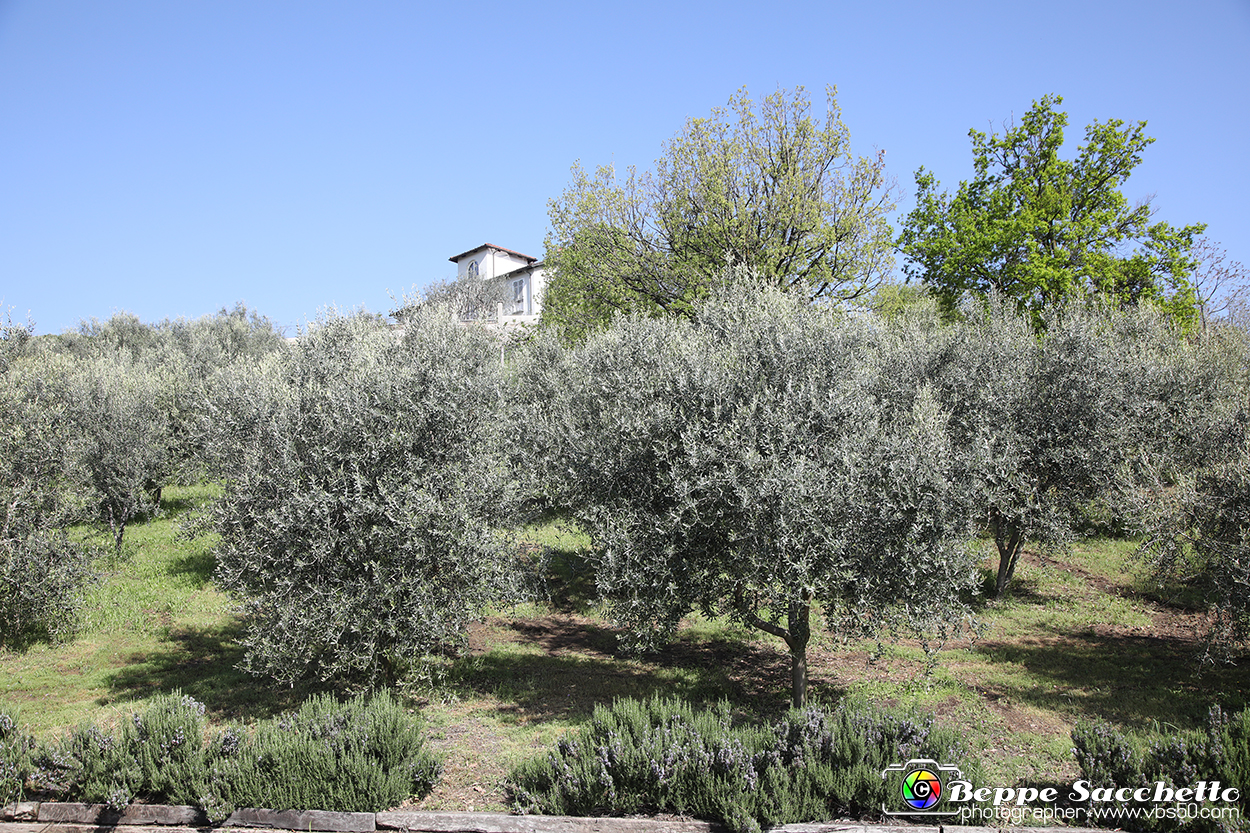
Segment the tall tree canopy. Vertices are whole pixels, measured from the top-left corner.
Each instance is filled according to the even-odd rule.
[[[833,87],[828,88],[825,121],[813,116],[809,96],[801,86],[792,92],[780,90],[755,103],[744,88],[706,118],[690,119],[650,170],[641,174],[631,167],[622,179],[610,165],[590,174],[575,164],[573,181],[563,195],[549,204],[550,230],[546,243],[546,261],[552,274],[544,304],[544,321],[574,340],[606,324],[618,312],[690,314],[692,305],[730,264],[749,268],[770,284],[809,298],[853,299],[871,290],[892,270],[892,233],[885,216],[894,208],[892,188],[884,173],[883,154],[854,158]]]
[[[554,502],[568,511],[595,541],[597,588],[634,647],[648,647],[672,635],[680,619],[693,609],[734,619],[782,639],[791,655],[793,704],[806,700],[806,653],[815,618],[846,634],[906,628],[937,642],[965,619],[960,593],[975,581],[975,557],[969,549],[968,494],[946,434],[946,418],[926,390],[895,409],[882,394],[890,363],[906,363],[907,346],[889,342],[867,321],[842,321],[778,292],[741,287],[728,298],[713,297],[700,304],[694,321],[625,316],[572,351],[541,338],[523,372],[533,414],[522,421],[536,435],[526,442],[555,487]]]
[[[971,130],[975,177],[961,183],[954,196],[940,191],[937,179],[922,167],[916,172],[917,206],[907,217],[898,246],[907,257],[906,274],[927,284],[951,310],[966,292],[985,297],[993,289],[1014,300],[1019,310],[1036,313],[1071,295],[1097,295],[1132,304],[1147,300],[1160,304],[1174,317],[1187,323],[1195,317],[1195,298],[1187,278],[1194,266],[1189,251],[1204,224],[1174,227],[1164,222],[1153,223],[1149,199],[1132,206],[1120,190],[1153,139],[1144,135],[1145,121],[1127,127],[1121,120],[1095,121],[1086,128],[1085,141],[1071,162],[1060,157],[1068,115],[1055,109],[1063,98],[1049,95],[1034,103],[1018,126],[1006,125],[1002,136]]]

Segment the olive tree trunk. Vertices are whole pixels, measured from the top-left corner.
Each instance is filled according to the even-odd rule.
[[[806,704],[807,684],[807,658],[806,651],[810,636],[810,594],[804,593],[802,601],[790,603],[787,615],[787,627],[784,628],[777,624],[763,619],[754,613],[749,613],[746,617],[749,623],[757,628],[780,638],[786,643],[791,655],[792,662],[791,677],[791,694],[793,707],[800,708]]]
[[[1005,518],[995,509],[991,514],[994,537],[999,556],[999,564],[995,585],[995,598],[1002,598],[1013,576],[1016,565],[1023,548],[1024,541],[1020,524]]]

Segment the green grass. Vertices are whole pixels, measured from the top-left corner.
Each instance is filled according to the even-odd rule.
[[[1244,666],[1199,670],[1194,662],[1201,621],[1192,610],[1173,602],[1175,591],[1150,587],[1133,555],[1132,541],[1089,541],[1064,556],[1046,559],[1028,551],[1007,599],[978,599],[981,636],[947,645],[932,667],[918,644],[905,641],[877,653],[873,644],[844,645],[826,635],[814,640],[809,657],[812,699],[831,703],[845,696],[920,708],[961,729],[994,783],[1057,783],[1076,777],[1068,732],[1082,716],[1101,717],[1128,728],[1199,728],[1213,702],[1232,710],[1246,707],[1250,676]],[[435,745],[447,757],[444,781],[423,806],[446,809],[504,809],[501,781],[514,764],[549,747],[557,737],[587,720],[596,703],[663,692],[703,703],[727,698],[744,718],[773,719],[787,707],[789,659],[780,640],[721,620],[691,615],[674,643],[655,654],[630,658],[617,653],[615,636],[596,599],[586,536],[552,521],[524,531],[534,557],[546,552],[548,600],[499,610],[471,630],[471,651],[436,666],[435,683],[408,687],[409,706],[424,711]],[[162,516],[129,527],[123,557],[101,562],[102,580],[87,593],[83,631],[67,642],[0,654],[0,701],[19,708],[26,725],[45,735],[88,720],[107,721],[177,687],[207,704],[211,720],[260,718],[297,705],[309,690],[274,689],[240,671],[240,628],[230,600],[212,584],[212,536],[180,536],[179,525],[215,494],[209,487],[167,488]]]
[[[121,557],[106,557],[96,564],[101,576],[84,597],[82,630],[64,643],[36,645],[21,653],[0,652],[0,702],[20,706],[26,724],[38,734],[64,729],[87,720],[110,722],[120,711],[130,711],[153,696],[179,688],[206,703],[215,716],[236,718],[266,716],[298,702],[292,692],[271,692],[267,686],[237,670],[243,652],[237,643],[238,627],[230,600],[211,583],[213,536],[188,537],[179,534],[179,524],[216,494],[212,486],[166,487],[160,517],[128,526]]]

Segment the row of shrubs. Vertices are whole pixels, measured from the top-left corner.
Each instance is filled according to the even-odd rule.
[[[341,704],[328,695],[311,696],[298,710],[258,724],[249,731],[234,725],[209,730],[201,702],[177,693],[158,697],[113,729],[87,724],[49,743],[38,743],[7,714],[0,712],[0,801],[7,803],[25,795],[103,804],[118,810],[137,800],[199,807],[213,821],[222,821],[238,807],[290,808],[375,812],[430,793],[442,770],[439,760],[426,748],[420,722],[384,692],[368,698],[360,696]]]
[[[735,831],[755,831],[775,825],[846,817],[877,817],[884,806],[896,804],[896,784],[883,778],[884,769],[916,758],[960,762],[966,779],[980,784],[980,768],[963,747],[958,733],[913,713],[895,713],[866,705],[794,709],[773,726],[737,725],[726,702],[708,710],[696,710],[677,698],[657,698],[647,701],[621,700],[610,706],[597,706],[589,723],[576,734],[559,741],[554,750],[515,769],[508,783],[511,802],[517,812],[588,816],[670,813],[721,822]]]
[[[879,816],[884,807],[899,808],[898,780],[882,777],[887,768],[918,759],[960,765],[962,778],[978,788],[985,784],[981,762],[964,747],[960,733],[925,716],[860,703],[792,710],[775,723],[763,725],[737,718],[725,702],[702,710],[674,697],[598,705],[588,723],[545,754],[520,765],[505,784],[515,812],[557,815],[602,816],[669,813],[715,821],[742,833],[786,823]],[[420,722],[385,692],[340,703],[328,695],[313,696],[298,710],[249,728],[208,728],[201,703],[178,693],[159,697],[112,729],[88,724],[48,743],[37,743],[8,713],[0,712],[0,804],[30,796],[104,804],[118,810],[136,800],[199,806],[213,822],[225,819],[237,806],[378,812],[430,793],[441,772],[440,762],[426,747]],[[1250,710],[1227,716],[1217,706],[1203,731],[1128,734],[1104,723],[1081,721],[1072,733],[1080,777],[1094,787],[1195,786],[1200,780],[1240,787],[1250,783]],[[1214,831],[1226,828],[1214,820],[1144,816],[1134,822],[1141,831]]]
[[[957,733],[914,714],[896,714],[863,706],[794,710],[772,726],[736,721],[726,703],[702,710],[674,697],[599,705],[588,725],[547,754],[518,767],[506,784],[516,811],[569,815],[619,815],[667,812],[720,821],[740,832],[790,822],[846,816],[875,816],[889,799],[881,774],[884,767],[914,758],[966,761]],[[237,806],[377,812],[429,794],[440,775],[440,762],[426,748],[418,721],[385,692],[340,704],[327,694],[311,697],[299,710],[245,729],[235,726],[208,728],[202,703],[178,693],[159,697],[112,729],[88,724],[48,743],[38,743],[8,714],[0,712],[0,804],[28,796],[104,804],[119,810],[135,800],[197,806],[213,821],[224,820]],[[979,782],[979,771],[966,774]]]
[[[829,819],[878,817],[887,806],[900,811],[900,779],[884,778],[887,768],[918,759],[959,766],[974,791],[984,785],[982,762],[963,745],[958,731],[935,724],[930,716],[895,712],[866,704],[792,710],[773,726],[737,725],[727,704],[700,711],[679,700],[658,698],[647,701],[626,700],[597,707],[590,722],[574,735],[560,740],[554,750],[515,769],[508,785],[514,811],[586,816],[670,813],[717,821],[740,833],[783,824]],[[1237,810],[1243,814],[1236,823],[1188,813],[1144,815],[1132,822],[1140,832],[1181,831],[1200,833],[1245,829],[1245,814],[1250,805],[1250,710],[1228,715],[1215,706],[1204,731],[1126,733],[1102,722],[1080,721],[1071,735],[1080,776],[1092,788],[1135,789],[1160,783],[1171,789],[1193,788],[1203,781],[1240,789]],[[1082,816],[1091,825],[1115,827],[1123,820],[1089,814]],[[1071,808],[1071,796],[1062,794],[1059,800]]]
[[[1207,726],[1202,730],[1137,733],[1122,731],[1103,721],[1080,721],[1073,730],[1074,752],[1082,777],[1094,787],[1135,788],[1162,783],[1169,788],[1192,788],[1201,781],[1221,783],[1222,788],[1234,787],[1240,791],[1239,809],[1244,826],[1250,819],[1250,738],[1250,709],[1228,715],[1216,705],[1210,710]],[[1208,819],[1175,819],[1144,816],[1134,820],[1134,827],[1142,833],[1182,829],[1204,831],[1224,829],[1216,821]]]

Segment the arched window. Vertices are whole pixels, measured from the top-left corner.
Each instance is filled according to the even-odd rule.
[[[467,274],[471,277],[479,277],[479,266],[478,261],[474,260],[469,262],[467,269]]]

